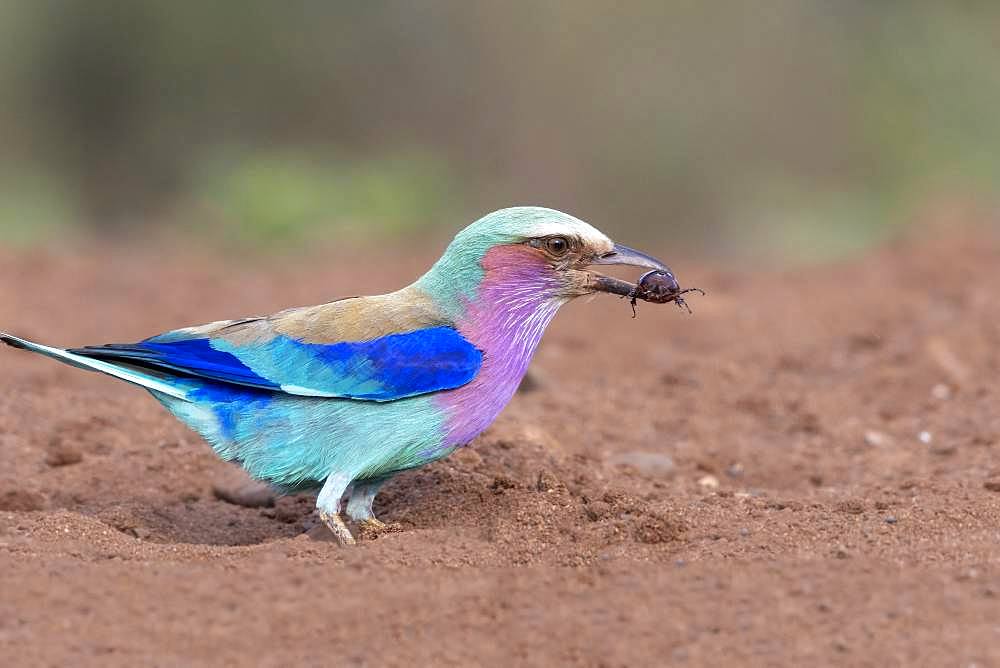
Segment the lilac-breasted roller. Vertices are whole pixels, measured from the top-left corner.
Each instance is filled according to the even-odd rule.
[[[321,517],[342,545],[355,542],[341,515],[343,498],[350,520],[380,526],[371,509],[378,488],[394,474],[438,460],[469,442],[491,424],[516,391],[544,331],[561,305],[576,297],[597,292],[627,293],[631,284],[587,270],[592,265],[620,264],[662,270],[675,289],[677,283],[663,262],[614,242],[591,225],[559,211],[536,207],[514,207],[490,213],[458,233],[439,260],[413,284],[388,294],[339,300],[316,306],[294,308],[264,317],[220,321],[171,331],[134,343],[59,349],[0,333],[1,341],[89,370],[102,372],[145,388],[174,415],[204,437],[223,459],[238,462],[252,476],[286,492],[319,488],[317,506]]]

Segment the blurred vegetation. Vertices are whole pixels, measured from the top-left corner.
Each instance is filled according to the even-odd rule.
[[[1000,6],[993,2],[775,0],[769,3],[543,1],[530,3],[265,1],[9,0],[0,9],[0,243],[31,242],[86,230],[109,235],[138,235],[165,229],[275,248],[319,241],[449,232],[485,211],[513,204],[539,203],[567,210],[636,241],[684,238],[719,252],[821,257],[860,248],[917,217],[923,208],[951,198],[995,207],[1000,163]]]
[[[258,153],[217,160],[206,167],[195,189],[197,200],[205,205],[201,214],[192,216],[198,228],[210,221],[209,232],[229,239],[240,238],[258,245],[280,246],[308,241],[340,240],[359,241],[370,237],[417,232],[440,215],[450,198],[459,196],[453,188],[455,182],[445,166],[431,155],[399,151],[384,157],[329,158],[322,162],[307,155]]]

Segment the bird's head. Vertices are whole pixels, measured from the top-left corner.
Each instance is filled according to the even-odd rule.
[[[430,292],[456,305],[471,299],[485,286],[494,291],[560,303],[576,297],[599,292],[627,295],[633,284],[604,276],[590,268],[596,265],[626,265],[667,272],[667,280],[677,286],[673,274],[665,264],[653,257],[614,242],[593,226],[568,214],[542,207],[514,207],[493,212],[476,221],[458,233],[442,257],[420,281],[420,285]]]

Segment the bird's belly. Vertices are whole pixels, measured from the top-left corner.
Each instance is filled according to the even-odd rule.
[[[383,403],[342,399],[302,397],[220,385],[203,384],[192,403],[153,393],[176,416],[204,437],[223,459],[238,461],[254,477],[287,489],[302,489],[319,485],[332,473],[342,473],[353,479],[376,478],[419,466],[447,455],[454,449],[445,443],[445,415],[429,395]]]

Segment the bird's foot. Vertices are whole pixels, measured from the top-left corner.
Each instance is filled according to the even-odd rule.
[[[339,513],[329,513],[320,509],[319,515],[323,522],[330,530],[339,544],[343,547],[354,545],[356,541]]]
[[[386,523],[381,521],[374,517],[371,517],[358,522],[359,536],[365,540],[373,540],[385,534],[402,532],[402,526],[397,523]]]

